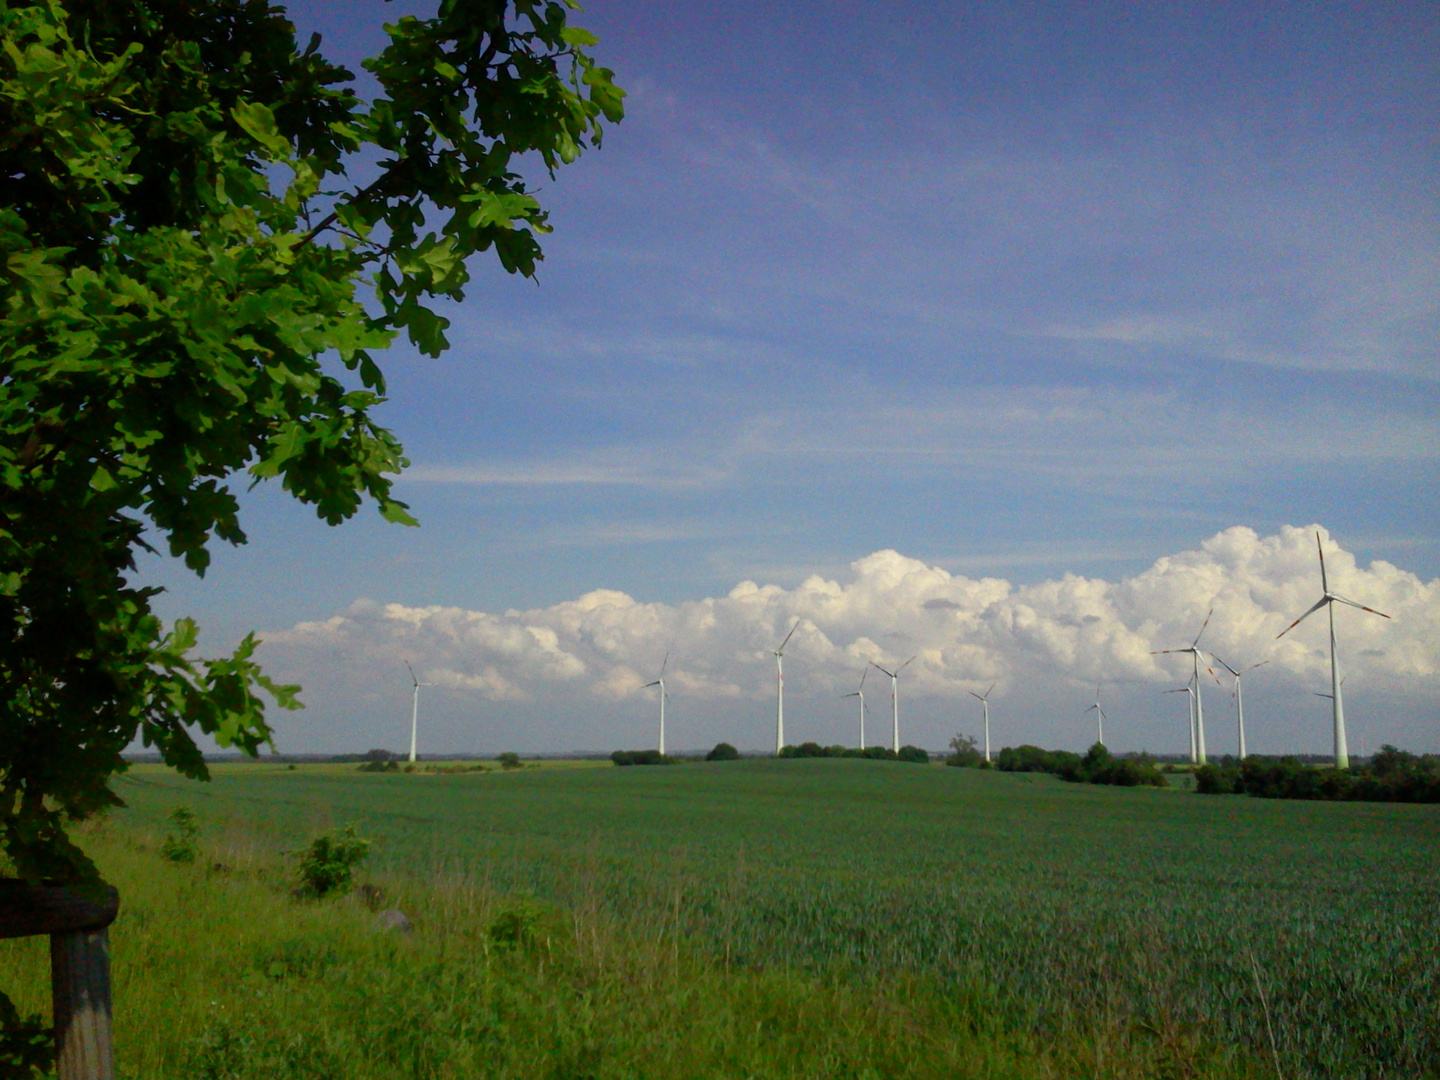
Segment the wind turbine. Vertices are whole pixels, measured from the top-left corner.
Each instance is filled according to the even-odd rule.
[[[420,687],[434,684],[421,683],[416,676],[410,664],[405,660],[405,664],[411,676],[413,685],[412,704],[412,725],[409,754],[409,762],[413,764],[417,759],[418,698]]]
[[[1187,717],[1189,721],[1190,729],[1191,759],[1193,764],[1195,757],[1194,720],[1194,692],[1192,686],[1188,683],[1183,687],[1165,691],[1161,693],[1167,694],[1183,692],[1190,696],[1187,702],[1188,710]]]
[[[862,679],[858,690],[849,694],[842,695],[842,699],[854,696],[859,697],[859,748],[863,750],[865,745],[865,717],[866,707],[863,692],[863,687],[868,671],[868,665],[862,672]]]
[[[800,624],[800,620],[797,621],[781,643],[773,652],[776,660],[777,670],[777,736],[776,751],[777,757],[784,746],[784,715],[783,710],[784,698],[783,666],[782,661],[784,648]]]
[[[991,762],[990,743],[990,733],[988,711],[988,697],[997,684],[993,683],[983,696],[969,690],[970,695],[975,697],[982,702],[984,713],[984,761]]]
[[[1097,684],[1096,697],[1095,703],[1084,710],[1088,712],[1092,710],[1096,711],[1098,742],[1104,746],[1103,727],[1103,722],[1106,715],[1099,701],[1100,684]]]
[[[1332,692],[1335,768],[1348,770],[1349,762],[1345,725],[1342,688],[1343,680],[1340,674],[1335,632],[1334,603],[1339,602],[1388,619],[1388,615],[1344,597],[1330,591],[1324,561],[1320,536],[1317,531],[1316,537],[1322,580],[1322,597],[1309,609],[1277,636],[1277,641],[1306,618],[1323,607],[1328,607],[1330,652],[1332,675]]]
[[[1243,708],[1243,696],[1241,678],[1243,674],[1271,662],[1267,660],[1254,664],[1244,669],[1236,670],[1221,658],[1212,653],[1212,657],[1234,677],[1234,696],[1237,708],[1237,719],[1239,759],[1243,761],[1247,754]]]
[[[915,657],[913,655],[892,672],[872,661],[871,664],[890,677],[892,689],[892,722],[893,728],[892,737],[893,745],[892,749],[898,754],[900,748],[898,718],[898,675]]]
[[[668,650],[665,655],[659,677],[654,681],[641,688],[648,688],[654,686],[659,686],[660,710],[659,742],[658,749],[659,753],[664,757],[665,751],[665,703],[667,697],[663,675],[668,663]]]
[[[1204,632],[1213,613],[1213,607],[1206,617],[1199,632],[1190,646],[1175,649],[1152,651],[1151,655],[1179,653],[1188,653],[1192,655],[1193,706],[1192,711],[1191,744],[1192,764],[1203,764],[1207,762],[1203,721],[1203,700],[1200,692],[1199,663],[1201,652],[1198,648],[1198,643]],[[1207,671],[1214,677],[1212,670],[1207,667]]]

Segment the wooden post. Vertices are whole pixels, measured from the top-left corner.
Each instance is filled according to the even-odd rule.
[[[118,891],[107,885],[85,892],[53,886],[33,886],[22,881],[0,880],[0,938],[50,934],[53,1007],[58,1080],[113,1080],[108,934],[107,928],[118,912]]]

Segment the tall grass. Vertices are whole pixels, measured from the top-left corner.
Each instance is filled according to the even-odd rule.
[[[1265,1075],[1255,1060],[1208,1045],[1192,1031],[1136,1028],[1101,1008],[1061,1033],[1038,1034],[1015,1021],[982,980],[968,983],[898,972],[861,978],[724,962],[693,946],[676,906],[625,922],[591,907],[569,908],[497,893],[472,877],[390,878],[374,883],[416,920],[413,933],[379,931],[372,910],[357,897],[322,903],[295,897],[293,867],[232,828],[189,866],[164,861],[155,838],[122,823],[89,832],[87,844],[125,900],[112,932],[118,1067],[122,1077],[270,1080],[360,1078],[899,1077],[1244,1077]],[[0,948],[0,979],[24,1012],[46,1009],[44,943],[34,938]]]

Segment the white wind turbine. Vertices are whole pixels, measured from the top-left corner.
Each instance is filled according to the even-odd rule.
[[[988,711],[988,697],[997,684],[993,683],[983,696],[969,690],[970,695],[982,702],[984,714],[984,761],[991,762],[990,739],[990,731]]]
[[[1223,659],[1212,653],[1212,657],[1231,674],[1234,680],[1234,688],[1233,695],[1235,699],[1237,708],[1238,747],[1239,759],[1243,761],[1247,754],[1243,706],[1243,695],[1241,677],[1246,673],[1266,664],[1271,661],[1263,661],[1238,670],[1233,668]]]
[[[1104,746],[1103,723],[1106,715],[1099,701],[1100,684],[1097,684],[1096,697],[1095,702],[1084,711],[1088,712],[1092,710],[1096,711],[1097,729],[1097,741]]]
[[[890,677],[892,693],[892,733],[893,751],[898,753],[900,748],[898,717],[898,675],[915,657],[913,655],[892,672],[872,661],[871,664]]]
[[[781,643],[773,652],[776,660],[777,670],[777,735],[776,752],[778,756],[784,745],[784,715],[783,710],[784,698],[783,666],[782,661],[784,648],[800,624],[800,620],[797,621]]]
[[[854,696],[859,698],[859,748],[863,750],[865,746],[865,718],[866,708],[863,691],[863,686],[868,673],[868,666],[862,672],[862,679],[858,690],[849,694],[842,695],[842,699]]]
[[[1204,632],[1213,613],[1213,607],[1206,617],[1199,632],[1190,646],[1174,649],[1152,651],[1151,655],[1179,653],[1188,653],[1192,655],[1192,679],[1191,750],[1192,764],[1205,764],[1207,760],[1206,753],[1203,717],[1203,700],[1200,690],[1199,669],[1201,652],[1198,648],[1198,643]],[[1207,671],[1213,676],[1213,671],[1207,667]]]
[[[409,754],[409,762],[413,764],[417,759],[418,700],[420,686],[434,685],[427,683],[421,683],[416,676],[410,664],[405,660],[405,664],[411,676],[413,685],[412,704],[412,725]]]
[[[655,686],[659,686],[660,711],[658,752],[663,756],[665,755],[665,705],[667,697],[664,680],[664,673],[668,664],[668,650],[664,658],[659,676],[656,680],[641,688],[647,688]]]
[[[1316,537],[1322,580],[1322,597],[1309,609],[1277,636],[1277,641],[1306,618],[1323,607],[1328,608],[1331,669],[1335,767],[1341,769],[1349,768],[1349,760],[1345,726],[1342,687],[1344,682],[1340,674],[1335,632],[1334,603],[1339,602],[1388,619],[1388,615],[1331,592],[1329,588],[1320,536],[1317,531]]]

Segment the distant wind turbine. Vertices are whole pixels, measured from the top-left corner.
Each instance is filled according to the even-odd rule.
[[[777,735],[776,752],[778,756],[784,745],[784,715],[783,710],[784,698],[783,666],[782,661],[784,648],[800,624],[800,620],[797,621],[781,643],[773,652],[776,660],[777,670]]]
[[[842,699],[854,696],[859,698],[859,748],[864,750],[865,742],[865,719],[866,707],[863,692],[863,687],[868,671],[868,666],[862,670],[862,679],[858,690],[849,694],[842,695]]]
[[[892,672],[871,661],[872,665],[890,677],[892,693],[892,735],[893,749],[897,754],[900,749],[898,715],[898,675],[915,657],[913,655]]]
[[[1097,684],[1096,699],[1093,705],[1087,707],[1086,712],[1093,710],[1096,712],[1097,726],[1097,741],[1104,746],[1103,723],[1106,715],[1099,701],[1100,684]]]
[[[1234,680],[1234,687],[1233,696],[1236,702],[1237,712],[1238,745],[1239,759],[1243,761],[1247,754],[1243,705],[1243,695],[1241,677],[1246,673],[1266,664],[1271,661],[1263,661],[1238,670],[1233,668],[1225,661],[1212,653],[1212,657],[1231,674]]]
[[[659,676],[656,680],[644,686],[645,689],[654,686],[659,686],[660,713],[658,752],[663,756],[665,752],[665,705],[667,697],[664,680],[664,673],[668,664],[668,650],[664,658]]]
[[[1334,604],[1338,602],[1390,619],[1388,615],[1330,591],[1325,566],[1320,536],[1317,531],[1316,537],[1322,581],[1322,597],[1309,609],[1277,636],[1277,641],[1306,618],[1323,607],[1328,608],[1330,653],[1331,664],[1334,747],[1335,767],[1341,769],[1349,768],[1349,760],[1345,726],[1342,685],[1343,681],[1340,673],[1335,631]]]
[[[997,684],[993,683],[983,696],[969,690],[970,695],[982,702],[984,717],[984,761],[991,762],[990,737],[990,730],[988,712],[988,697]]]
[[[434,685],[427,683],[421,683],[416,676],[410,664],[405,660],[405,664],[411,676],[413,685],[412,704],[412,725],[409,754],[409,762],[414,764],[417,760],[418,700],[420,686]]]
[[[1201,652],[1198,648],[1198,644],[1213,614],[1213,607],[1206,617],[1199,632],[1190,646],[1181,648],[1153,651],[1151,655],[1179,653],[1188,653],[1192,655],[1192,679],[1193,687],[1191,731],[1191,750],[1192,764],[1205,764],[1207,760],[1206,753],[1203,716],[1203,700],[1200,690],[1199,670]],[[1214,677],[1213,671],[1207,667],[1207,671]]]

